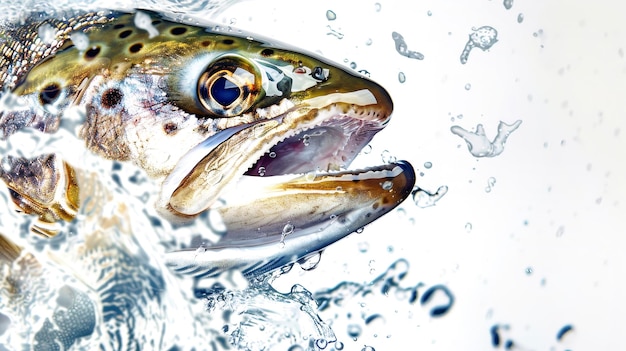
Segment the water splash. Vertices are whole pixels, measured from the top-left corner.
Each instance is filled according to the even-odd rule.
[[[485,51],[492,47],[497,41],[497,37],[498,33],[493,27],[487,26],[483,26],[477,29],[473,28],[473,33],[469,34],[469,39],[464,48],[460,56],[460,60],[462,64],[466,64],[468,60],[469,55],[472,49],[476,47],[481,49]]]
[[[446,194],[448,190],[447,186],[444,185],[439,187],[435,193],[431,193],[417,186],[413,189],[412,194],[413,200],[416,205],[421,208],[425,208],[433,206]]]
[[[504,146],[510,134],[520,126],[523,121],[519,120],[510,125],[500,121],[497,134],[493,141],[491,141],[486,137],[484,128],[482,124],[478,124],[474,133],[468,131],[459,126],[455,126],[451,127],[451,132],[454,134],[459,136],[465,140],[468,146],[470,153],[475,157],[494,157],[500,155],[504,150]]]
[[[317,305],[311,293],[299,284],[294,285],[289,293],[284,294],[277,291],[265,279],[247,289],[239,291],[227,291],[215,296],[210,296],[207,301],[207,305],[212,314],[219,311],[225,317],[223,331],[230,344],[241,350],[251,351],[272,349],[281,350],[291,349],[298,345],[304,349],[311,349],[307,346],[312,343],[318,347],[325,346],[329,343],[336,341],[335,335],[329,326],[325,324],[317,314]]]
[[[409,58],[415,59],[422,60],[424,59],[424,55],[416,51],[407,50],[409,49],[402,35],[397,32],[393,32],[392,37],[395,43],[396,50],[400,55],[405,56]]]

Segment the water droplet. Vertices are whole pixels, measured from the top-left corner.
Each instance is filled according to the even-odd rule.
[[[564,232],[564,226],[559,226],[556,233],[556,236],[559,237],[563,236]]]
[[[362,331],[360,326],[357,324],[350,324],[349,326],[348,324],[347,330],[348,336],[352,338],[356,341],[357,338],[360,337]]]
[[[359,234],[363,233],[364,229],[364,227],[361,227],[357,229],[356,232],[358,234]]]
[[[430,169],[432,167],[432,163],[430,162],[426,162],[425,161],[424,166],[426,169]]]
[[[322,253],[320,252],[316,252],[298,261],[298,263],[303,271],[310,271],[316,268],[319,264],[321,260],[321,257]]]
[[[471,223],[469,222],[468,221],[465,225],[465,230],[468,234],[469,233],[471,232],[473,228]]]
[[[328,343],[328,341],[324,339],[317,339],[315,343],[316,345],[319,349],[323,349],[327,347]]]
[[[393,182],[391,181],[386,181],[381,184],[382,189],[387,191],[392,189],[393,187]]]
[[[288,223],[283,227],[282,234],[284,236],[285,236],[289,235],[293,233],[295,228],[293,224],[289,223]]]
[[[369,250],[369,246],[368,242],[361,242],[357,244],[357,245],[359,252],[364,253],[365,253]]]
[[[397,32],[393,32],[392,37],[395,43],[396,50],[400,55],[405,56],[409,58],[415,59],[422,60],[424,59],[424,55],[418,52],[409,50],[407,45],[402,35]]]
[[[382,162],[385,163],[395,163],[397,160],[395,156],[391,155],[391,152],[387,150],[383,150],[381,154]]]
[[[77,50],[81,52],[86,50],[89,46],[89,40],[88,36],[84,33],[80,32],[74,32],[70,34],[70,38],[75,46]]]
[[[342,342],[338,341],[336,341],[334,346],[336,350],[343,350],[344,346],[344,344]]]
[[[355,62],[351,62],[350,65],[350,66],[352,69],[356,69],[357,65]]]
[[[269,157],[271,158],[275,158],[276,156],[276,152],[272,151],[269,153]]]
[[[487,187],[485,188],[485,192],[490,193],[496,182],[496,178],[492,177],[489,177],[487,183]]]
[[[416,205],[421,208],[425,208],[433,206],[447,193],[448,187],[444,185],[439,187],[437,191],[433,194],[428,192],[427,191],[416,186],[412,192],[413,200]]]
[[[399,72],[398,75],[398,79],[400,83],[404,83],[406,81],[406,77],[404,73],[403,72]]]
[[[527,267],[525,270],[525,272],[527,275],[531,275],[533,272],[533,268],[531,267]]]
[[[38,34],[40,39],[43,43],[48,45],[52,43],[55,38],[56,35],[55,30],[50,24],[46,23],[45,23],[38,28]]]
[[[336,14],[331,10],[327,10],[326,15],[327,20],[332,21],[336,19]]]
[[[374,4],[375,10],[376,12],[380,12],[381,10],[381,5],[380,3],[376,3]]]
[[[329,31],[327,34],[328,35],[332,35],[339,39],[341,39],[345,36],[343,34],[335,30],[329,25],[327,25],[327,27]]]
[[[371,38],[368,38],[365,43],[367,46],[371,45],[373,42]]]
[[[364,154],[368,154],[371,153],[372,149],[372,146],[368,144],[369,145],[367,145],[362,149],[362,153]]]
[[[465,90],[469,91],[471,88],[471,84],[469,83],[468,82],[465,86]]]
[[[430,10],[427,11],[427,16],[432,16],[432,11]]]
[[[261,166],[258,168],[258,172],[259,176],[264,176],[266,171],[265,167]]]
[[[505,8],[505,9],[510,10],[512,8],[513,4],[514,1],[512,0],[504,0],[503,3],[503,4]]]
[[[489,26],[484,26],[477,29],[472,28],[473,32],[469,35],[469,39],[464,48],[460,56],[460,60],[462,64],[466,64],[470,53],[473,48],[477,47],[485,51],[487,50],[497,42],[497,31],[493,28]]]
[[[375,348],[374,347],[365,345],[364,348],[363,347],[361,351],[375,351]]]
[[[494,157],[500,154],[504,151],[504,146],[510,134],[520,126],[522,122],[520,119],[513,123],[514,124],[509,125],[501,121],[498,126],[498,133],[492,142],[486,138],[484,127],[479,123],[476,128],[476,132],[470,132],[459,126],[455,126],[451,127],[451,132],[454,134],[459,136],[465,140],[471,154],[475,157]]]
[[[152,23],[152,18],[146,13],[139,11],[135,13],[134,22],[135,26],[140,29],[147,30],[150,39],[159,35],[159,31],[154,26]]]
[[[517,18],[517,22],[520,23],[522,23],[524,19],[524,17],[523,13],[519,13]]]

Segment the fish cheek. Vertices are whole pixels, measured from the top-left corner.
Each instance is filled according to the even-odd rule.
[[[123,161],[129,159],[130,154],[130,150],[126,142],[124,125],[122,116],[120,112],[112,112],[104,111],[89,104],[86,109],[87,111],[85,122],[80,133],[80,137],[84,139],[88,149],[106,158]]]

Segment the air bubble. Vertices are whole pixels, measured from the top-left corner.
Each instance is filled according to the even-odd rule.
[[[261,166],[258,168],[258,172],[259,176],[264,176],[266,172],[266,171],[265,167]]]
[[[556,233],[556,236],[559,237],[563,236],[564,232],[564,226],[559,226]]]
[[[504,0],[503,3],[503,7],[504,5],[505,9],[510,10],[512,8],[514,0]]]
[[[517,18],[517,22],[520,23],[522,23],[524,19],[524,17],[523,13],[519,13]]]
[[[363,347],[361,351],[375,351],[375,348],[371,346],[365,345],[364,348]]]
[[[406,81],[406,77],[404,73],[403,72],[399,72],[398,75],[398,79],[400,83],[404,83]]]
[[[430,162],[426,162],[425,161],[424,166],[426,169],[430,169],[432,167],[432,163]]]
[[[352,69],[356,69],[357,65],[355,62],[351,62],[350,65],[350,66]]]
[[[367,46],[371,45],[373,42],[371,38],[368,38],[365,43]]]
[[[358,234],[359,234],[363,233],[364,229],[364,227],[361,227],[357,229],[356,232]]]
[[[361,242],[357,244],[357,245],[359,252],[364,253],[366,253],[369,249],[369,244],[366,242]]]
[[[328,341],[324,339],[317,339],[315,343],[316,345],[319,349],[323,349],[327,347],[328,343]]]
[[[465,86],[465,90],[469,91],[471,88],[471,84],[469,83],[468,82]]]
[[[327,10],[326,15],[327,20],[332,21],[333,21],[337,18],[335,13],[331,10]]]
[[[276,152],[272,151],[271,151],[268,156],[271,158],[275,158],[276,156]]]
[[[334,346],[336,350],[343,350],[344,346],[344,344],[342,342],[338,341],[336,341]]]
[[[381,10],[381,5],[380,3],[376,3],[374,4],[375,10],[376,12],[380,12]]]
[[[432,16],[432,11],[430,10],[427,11],[427,16]]]
[[[531,275],[533,272],[533,268],[531,267],[527,267],[525,270],[525,272],[527,275]]]
[[[372,149],[372,146],[368,144],[369,145],[367,145],[362,149],[362,153],[364,154],[368,154],[371,153]]]

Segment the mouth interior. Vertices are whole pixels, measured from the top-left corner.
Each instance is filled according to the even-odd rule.
[[[346,168],[359,152],[380,128],[369,125],[364,121],[345,116],[336,116],[321,125],[298,133],[287,138],[270,148],[245,174],[249,176],[271,176],[289,174],[300,174],[312,171],[328,171]]]

